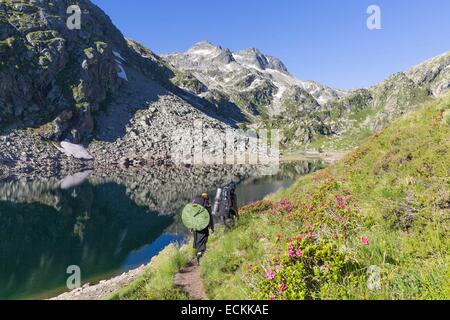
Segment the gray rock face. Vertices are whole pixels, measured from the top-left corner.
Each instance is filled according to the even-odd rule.
[[[70,30],[65,23],[69,16],[66,12],[68,6],[74,4],[69,1],[57,1],[53,3],[41,0],[24,3],[9,1],[1,4],[0,17],[0,126],[11,126],[15,128],[39,127],[39,132],[44,138],[54,140],[67,139],[77,143],[90,137],[93,131],[95,122],[94,116],[110,97],[115,92],[127,81],[125,68],[136,68],[148,77],[169,84],[169,78],[173,75],[170,69],[164,66],[157,56],[146,50],[133,41],[127,41],[106,14],[88,0],[82,0],[77,2],[82,12],[80,30]]]
[[[321,106],[314,98],[311,94],[304,89],[297,86],[293,86],[284,92],[281,98],[281,102],[284,107],[288,110],[285,111],[295,114],[296,111],[305,111],[312,112],[320,110]]]
[[[428,87],[431,92],[434,96],[441,96],[447,93],[450,88],[450,52],[447,52],[431,59],[423,63],[416,66],[405,72],[405,75],[415,83],[415,85]]]
[[[24,3],[9,1],[3,3],[0,15],[0,58],[1,62],[0,71],[0,124],[12,123],[24,127],[42,125],[52,120],[65,110],[74,110],[74,116],[66,128],[74,128],[87,133],[93,129],[88,125],[90,114],[106,97],[107,92],[116,90],[121,82],[117,75],[117,65],[112,52],[126,48],[126,44],[120,32],[112,26],[109,19],[103,12],[86,0],[79,1],[80,8],[90,14],[83,14],[82,30],[69,30],[66,24],[68,1],[58,1],[51,4],[47,1],[37,0]],[[107,39],[108,43],[102,42]]]

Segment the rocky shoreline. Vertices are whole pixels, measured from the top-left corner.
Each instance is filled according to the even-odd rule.
[[[130,167],[151,166],[166,166],[171,164],[170,157],[165,154],[161,155],[132,156],[116,155],[112,154],[112,152],[96,154],[95,159],[80,159],[64,154],[59,147],[58,143],[51,141],[47,141],[28,131],[17,130],[5,135],[0,135],[0,179],[10,177],[20,178],[47,177],[51,177],[59,175],[67,175],[88,170],[101,169],[117,167],[126,168]]]
[[[314,161],[318,160],[323,161],[327,163],[334,163],[342,159],[349,152],[343,151],[328,151],[324,152],[304,151],[305,152],[291,153],[282,156],[281,162],[304,161]]]
[[[120,275],[107,280],[103,280],[96,284],[92,284],[88,283],[79,288],[73,290],[69,292],[64,293],[56,297],[47,300],[104,300],[110,295],[119,290],[127,286],[146,270],[150,266],[152,262],[151,262],[146,265],[142,265],[135,269],[125,272]]]
[[[15,130],[0,137],[0,178],[10,177],[8,176],[23,177],[41,176],[44,177],[53,176],[59,173],[67,173],[93,169],[94,161],[86,161],[68,157],[58,150],[55,143],[44,141],[28,131],[19,130]]]

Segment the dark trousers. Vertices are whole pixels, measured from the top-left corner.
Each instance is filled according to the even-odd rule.
[[[209,231],[210,230],[206,229],[202,231],[194,231],[194,238],[193,247],[196,251],[196,254],[201,256],[205,253],[209,236]]]
[[[222,215],[221,217],[221,221],[224,225],[226,230],[230,230],[235,227],[236,214],[235,214],[234,210],[231,210],[227,213]]]

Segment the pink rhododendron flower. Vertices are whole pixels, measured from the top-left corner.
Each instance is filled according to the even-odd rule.
[[[288,247],[289,250],[293,250],[294,249],[294,245],[293,244],[289,244]]]
[[[293,250],[289,250],[287,254],[287,256],[291,258],[294,257],[294,251]]]
[[[369,239],[366,237],[362,237],[361,240],[362,244],[367,245],[369,245]]]
[[[277,299],[276,298],[275,296],[271,296],[270,299],[271,300],[273,301]]]
[[[275,272],[274,274],[273,270],[269,269],[268,271],[267,269],[266,276],[268,280],[274,280],[275,278]]]
[[[287,290],[287,287],[285,283],[282,283],[280,288],[278,292],[279,293],[281,293]]]
[[[336,204],[336,208],[339,209],[345,209],[346,207],[345,203],[341,202],[337,202]]]
[[[293,204],[287,199],[285,198],[281,198],[277,203],[277,204],[281,209],[282,210],[289,213],[290,212],[291,212],[295,209]]]
[[[301,257],[303,253],[302,254],[302,250],[298,249],[296,252],[296,256],[299,257]]]

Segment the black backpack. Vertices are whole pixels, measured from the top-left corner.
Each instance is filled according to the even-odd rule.
[[[232,188],[228,185],[229,186],[224,187],[222,191],[221,198],[221,206],[220,210],[223,216],[225,213],[227,216],[232,208],[231,189]]]

